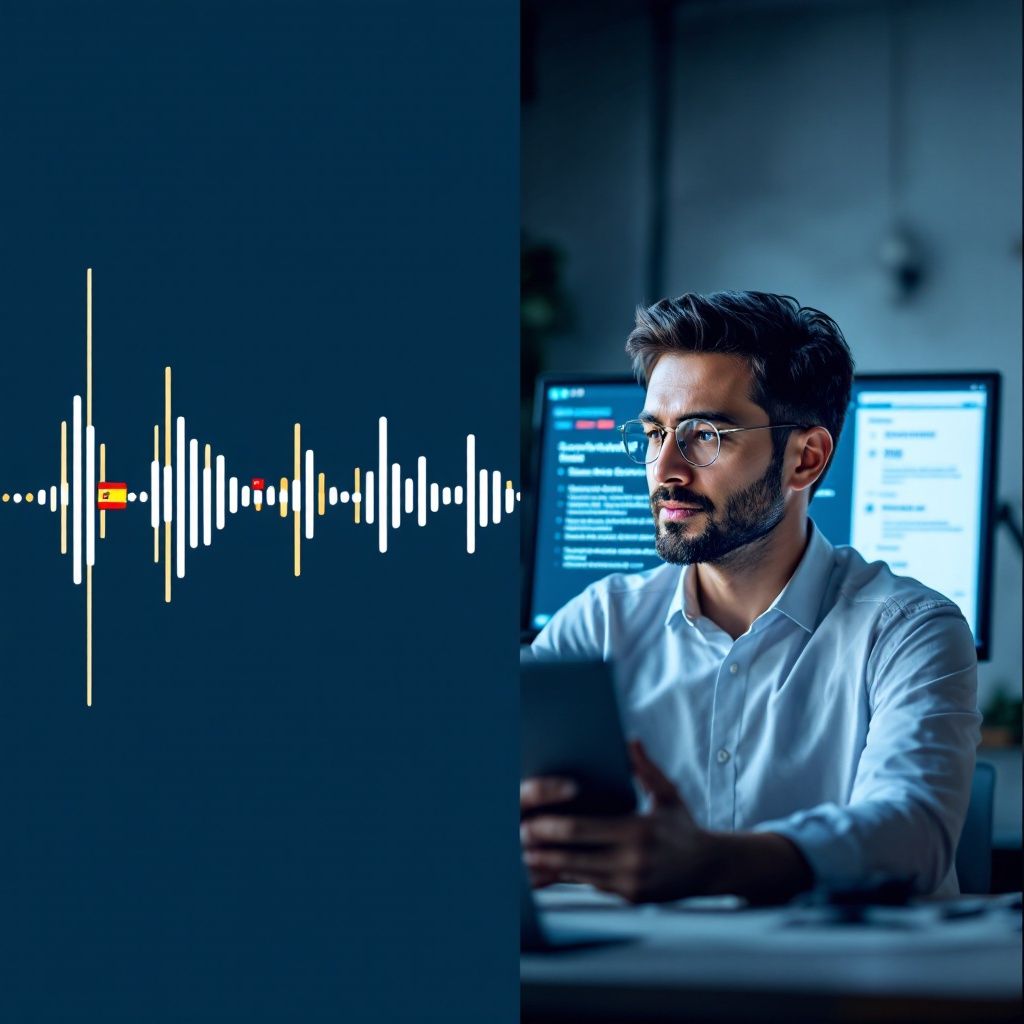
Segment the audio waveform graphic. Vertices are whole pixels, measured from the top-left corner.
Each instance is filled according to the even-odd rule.
[[[92,357],[93,351],[93,273],[86,270],[86,372],[85,403],[79,394],[72,399],[70,468],[68,456],[68,421],[60,423],[60,481],[37,489],[0,495],[3,504],[32,505],[59,515],[61,555],[67,555],[70,518],[72,582],[86,589],[86,707],[93,704],[93,570],[96,565],[97,539],[106,541],[106,515],[147,506],[153,533],[153,562],[163,566],[164,602],[172,600],[172,578],[185,578],[188,550],[212,546],[214,536],[241,510],[276,509],[280,519],[292,518],[293,574],[301,576],[302,542],[315,539],[318,520],[337,507],[356,524],[374,528],[379,553],[388,553],[390,533],[405,521],[424,528],[432,515],[449,506],[459,507],[465,519],[466,553],[475,554],[478,532],[501,523],[515,512],[522,495],[500,470],[477,466],[476,435],[465,435],[465,477],[456,483],[430,480],[426,456],[418,456],[414,472],[406,473],[398,462],[389,462],[387,417],[378,419],[378,452],[375,466],[352,468],[341,482],[329,482],[313,448],[303,449],[301,423],[294,424],[292,475],[279,477],[276,485],[262,477],[251,477],[247,483],[227,473],[226,458],[204,443],[201,467],[198,439],[187,437],[185,416],[172,417],[172,370],[165,366],[161,464],[161,424],[154,424],[148,490],[130,490],[127,481],[107,481],[107,448],[97,438],[93,417]]]

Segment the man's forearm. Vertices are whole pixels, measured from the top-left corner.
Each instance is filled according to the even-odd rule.
[[[783,903],[814,885],[813,872],[803,855],[790,840],[776,833],[736,833],[712,832],[708,835],[708,864],[705,890],[707,894],[737,894],[756,904]]]

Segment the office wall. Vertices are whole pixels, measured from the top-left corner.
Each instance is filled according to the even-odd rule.
[[[723,2],[676,5],[671,86],[664,293],[746,287],[785,292],[832,314],[844,329],[862,371],[997,369],[1004,378],[999,492],[1021,513],[1021,9],[1017,0],[907,0],[898,4]],[[566,253],[566,285],[578,314],[572,333],[550,345],[547,362],[551,369],[621,370],[632,308],[645,296],[650,180],[652,49],[649,15],[635,5],[605,4],[598,19],[584,19],[579,4],[554,4],[537,34],[536,97],[523,113],[523,222],[526,230],[561,245]],[[981,668],[981,703],[1000,686],[1019,692],[1021,675],[1021,556],[1003,530],[997,537],[992,661]],[[922,267],[920,286],[901,298],[881,254],[897,223],[914,233]]]
[[[632,323],[633,310],[642,296],[648,225],[650,129],[646,113],[651,101],[650,60],[651,34],[643,5],[605,0],[588,3],[539,4],[533,70],[538,98],[524,107],[522,121],[522,226],[527,239],[556,243],[564,252],[565,287],[571,304],[572,331],[551,340],[545,368],[573,370],[582,367],[622,370],[621,347]]]

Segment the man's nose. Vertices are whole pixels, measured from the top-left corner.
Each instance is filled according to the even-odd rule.
[[[651,467],[651,475],[655,484],[660,485],[670,482],[675,482],[687,485],[692,481],[694,474],[694,467],[684,459],[680,450],[674,433],[670,432],[666,435],[657,458]]]

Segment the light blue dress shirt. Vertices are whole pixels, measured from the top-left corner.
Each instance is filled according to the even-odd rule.
[[[532,644],[536,657],[593,658],[616,663],[620,706],[627,735],[641,739],[654,760],[675,783],[697,822],[710,829],[771,831],[789,837],[805,855],[819,883],[831,887],[874,884],[889,876],[911,877],[918,892],[950,897],[959,891],[952,862],[968,804],[979,730],[976,651],[971,632],[956,604],[912,579],[895,576],[883,562],[867,563],[854,548],[832,546],[811,523],[808,547],[792,578],[770,607],[735,641],[700,612],[694,569],[665,564],[642,574],[615,574],[594,583],[555,615]]]

